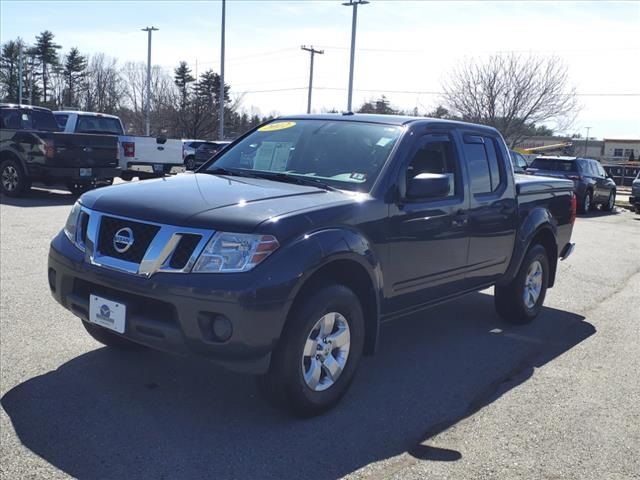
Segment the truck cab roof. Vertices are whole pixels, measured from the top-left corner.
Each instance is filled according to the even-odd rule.
[[[370,114],[357,114],[350,112],[346,112],[341,114],[311,114],[287,115],[278,117],[273,121],[306,120],[321,120],[344,121],[385,124],[389,125],[400,126],[419,124],[426,124],[448,125],[455,127],[466,127],[476,130],[482,130],[494,133],[498,132],[495,128],[466,122],[438,118],[396,115]]]
[[[57,114],[73,114],[87,116],[104,117],[108,118],[119,119],[119,117],[115,115],[108,114],[96,112],[91,112],[72,110],[62,110],[60,111],[55,111],[52,113]]]

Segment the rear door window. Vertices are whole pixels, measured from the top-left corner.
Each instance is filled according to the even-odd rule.
[[[503,176],[498,157],[495,141],[494,138],[477,135],[464,135],[464,150],[471,180],[471,192],[474,194],[483,194],[495,192],[502,185]]]
[[[21,115],[19,110],[10,108],[3,109],[0,110],[0,128],[7,129],[12,129],[17,130],[21,128]]]

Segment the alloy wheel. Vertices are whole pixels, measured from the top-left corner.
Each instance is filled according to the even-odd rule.
[[[315,391],[323,391],[333,386],[343,372],[349,355],[351,340],[349,325],[345,317],[337,312],[331,312],[324,315],[319,319],[311,330],[305,343],[302,358],[302,369],[305,382],[309,388]]]
[[[18,188],[19,180],[19,175],[16,168],[12,165],[6,165],[2,172],[2,184],[5,190],[10,192],[14,191]]]
[[[542,290],[543,268],[540,261],[536,260],[530,265],[526,275],[523,295],[523,299],[526,307],[530,309],[534,308],[540,296]]]

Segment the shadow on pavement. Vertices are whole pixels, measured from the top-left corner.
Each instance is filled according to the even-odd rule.
[[[0,400],[23,444],[58,469],[78,478],[288,478],[323,479],[338,478],[374,462],[409,451],[414,457],[429,461],[457,461],[465,453],[428,446],[422,442],[470,415],[530,378],[536,370],[594,334],[596,329],[579,315],[547,308],[532,325],[516,328],[500,322],[495,314],[492,295],[478,293],[382,327],[382,340],[377,356],[364,358],[351,390],[333,411],[312,420],[297,420],[271,408],[258,395],[252,378],[220,371],[199,360],[173,357],[151,351],[120,353],[103,347],[74,358],[54,371],[28,380],[12,389]]]
[[[4,195],[0,195],[0,204],[23,207],[34,207],[51,206],[72,205],[76,201],[77,197],[68,192],[59,190],[48,190],[36,188],[32,188],[27,193],[20,197],[11,197]]]

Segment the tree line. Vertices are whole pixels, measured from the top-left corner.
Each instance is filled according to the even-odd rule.
[[[84,56],[76,46],[64,53],[51,31],[46,30],[36,36],[34,44],[28,44],[21,38],[7,41],[0,49],[0,100],[9,103],[17,103],[19,99],[20,79],[22,74],[22,103],[47,107],[54,110],[73,109],[119,115],[129,134],[143,135],[145,130],[146,66],[143,62],[127,62],[121,65],[117,60],[102,53]],[[217,139],[217,121],[220,109],[224,109],[226,138],[233,138],[268,119],[255,113],[251,114],[241,109],[242,97],[232,98],[230,86],[225,83],[224,99],[220,99],[220,76],[210,68],[196,77],[185,62],[179,62],[172,75],[158,66],[152,66],[151,73],[150,119],[152,135],[164,135],[175,138]]]
[[[363,113],[414,115],[459,120],[488,125],[498,129],[511,146],[530,136],[551,134],[555,131],[567,132],[580,109],[575,90],[570,86],[567,65],[557,57],[539,57],[512,53],[468,60],[460,64],[444,78],[438,106],[431,111],[403,110],[393,107],[385,95],[365,102],[356,111]],[[146,101],[146,65],[142,62],[127,62],[122,65],[102,53],[84,55],[74,46],[64,55],[52,32],[45,30],[29,46],[20,38],[3,43],[0,53],[0,98],[7,102],[18,102],[20,57],[22,61],[23,102],[58,109],[78,109],[119,115],[131,134],[144,134],[144,108]],[[226,137],[233,138],[267,119],[256,114],[249,114],[241,108],[242,96],[233,98],[230,85],[225,84],[224,98],[220,99],[220,76],[211,69],[195,76],[186,62],[179,62],[172,75],[156,65],[152,68],[151,79],[150,114],[152,133],[179,138],[217,139],[217,121],[220,109],[224,109]]]

